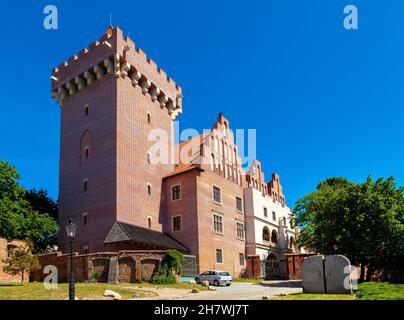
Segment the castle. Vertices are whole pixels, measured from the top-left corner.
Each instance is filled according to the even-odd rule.
[[[236,276],[256,273],[257,262],[262,273],[268,260],[282,260],[286,251],[298,251],[294,244],[298,234],[289,221],[291,211],[286,205],[278,174],[273,174],[270,181],[266,182],[260,161],[255,161],[247,171],[243,169],[228,119],[221,113],[210,131],[178,144],[173,149],[173,122],[182,112],[182,90],[163,70],[116,27],[110,26],[102,37],[54,69],[51,77],[52,96],[61,107],[59,206],[59,223],[62,228],[72,219],[79,227],[73,249],[82,254],[128,250],[159,250],[174,249],[184,252],[191,260],[195,273],[213,269],[225,270]],[[181,158],[176,161],[154,161],[150,136],[156,129],[166,133],[167,159]],[[68,240],[62,231],[59,238],[59,248],[64,252],[68,252]],[[187,154],[190,161],[184,161],[178,154]]]

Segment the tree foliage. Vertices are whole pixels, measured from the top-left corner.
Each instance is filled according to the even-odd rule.
[[[29,202],[33,209],[43,214],[47,214],[56,221],[58,220],[58,204],[49,196],[47,191],[43,189],[38,190],[34,189],[25,192],[25,199]]]
[[[21,274],[21,286],[24,282],[24,273],[37,270],[41,267],[40,266],[37,256],[33,255],[32,252],[33,248],[33,244],[28,240],[27,245],[23,245],[15,248],[11,248],[8,257],[5,261],[4,272],[14,275]]]
[[[176,250],[167,250],[165,255],[163,258],[161,265],[161,273],[166,276],[173,276],[171,275],[176,274],[178,275],[182,273],[182,268],[183,254]]]
[[[377,269],[389,268],[394,267],[403,268],[404,223],[404,188],[396,185],[393,176],[386,179],[380,178],[375,181],[370,177],[363,183],[353,183],[344,178],[333,178],[327,179],[319,184],[316,191],[309,194],[297,201],[294,213],[294,223],[302,228],[298,243],[316,252],[323,254],[342,254],[347,256],[353,264],[362,266],[362,272],[366,266],[371,271]]]
[[[46,213],[41,213],[34,209],[28,200],[25,189],[18,184],[20,177],[15,167],[10,165],[4,161],[0,161],[0,236],[8,238],[23,239],[29,239],[34,243],[34,252],[46,252],[55,242],[56,237],[58,230],[57,222]]]

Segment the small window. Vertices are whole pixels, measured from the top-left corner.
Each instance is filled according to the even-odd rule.
[[[240,197],[236,197],[236,209],[238,212],[242,212],[243,210],[242,199]]]
[[[149,112],[147,112],[147,121],[149,125],[151,122],[151,113]]]
[[[273,222],[274,221],[276,221],[276,214],[273,210],[272,215]]]
[[[221,191],[219,187],[213,186],[213,201],[216,203],[221,204]]]
[[[151,185],[152,184],[148,183],[147,188],[148,195],[151,195]]]
[[[264,206],[263,211],[264,217],[268,217],[268,214],[266,206],[265,208]]]
[[[173,230],[174,232],[181,231],[182,229],[182,217],[180,216],[177,216],[173,217]]]
[[[239,262],[240,266],[244,266],[245,264],[245,258],[243,253],[239,253]]]
[[[89,146],[85,146],[84,149],[85,155],[85,159],[89,159],[89,151],[90,147]]]
[[[84,105],[84,114],[86,117],[89,113],[89,104],[85,104],[87,105]]]
[[[223,250],[221,249],[216,249],[216,263],[219,264],[223,264]]]
[[[223,216],[218,214],[214,214],[213,217],[213,224],[214,232],[221,234],[223,234]]]
[[[148,216],[147,218],[148,222],[148,228],[152,228],[152,217]]]
[[[172,201],[180,200],[181,198],[181,185],[176,185],[171,187]]]
[[[287,222],[286,217],[283,217],[283,223],[285,227],[287,224]]]
[[[147,163],[150,164],[151,164],[151,153],[149,152],[147,152]]]
[[[83,213],[83,225],[86,226],[87,224],[87,212]]]
[[[243,239],[245,238],[244,227],[244,223],[242,222],[237,222],[237,238],[239,239]]]
[[[84,191],[88,191],[88,179],[84,179],[83,182],[83,189]]]
[[[88,254],[88,250],[89,252],[88,247],[89,246],[83,246],[82,250],[83,254]]]

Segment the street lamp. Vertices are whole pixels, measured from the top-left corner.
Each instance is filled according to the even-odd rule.
[[[70,218],[69,224],[66,228],[67,236],[69,240],[70,244],[70,270],[69,291],[69,300],[75,300],[75,291],[74,280],[73,259],[73,242],[76,234],[77,228],[76,226]]]

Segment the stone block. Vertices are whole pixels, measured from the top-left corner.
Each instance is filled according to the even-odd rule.
[[[311,256],[304,259],[302,267],[302,273],[303,293],[314,293],[318,294],[325,293],[324,279],[323,260],[323,255],[318,255],[316,256]]]
[[[327,294],[352,294],[352,284],[350,271],[351,267],[350,262],[348,258],[342,255],[326,255],[325,274],[327,290]]]

